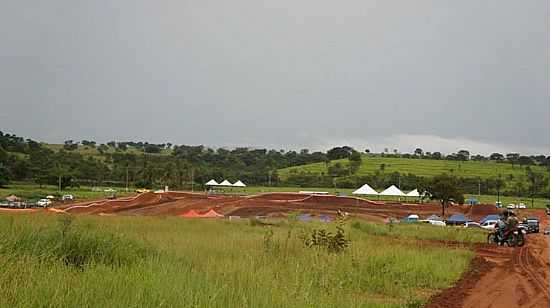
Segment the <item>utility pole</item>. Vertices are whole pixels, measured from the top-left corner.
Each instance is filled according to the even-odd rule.
[[[129,175],[128,168],[128,164],[126,167],[126,192],[128,192],[128,187],[129,189],[128,185]]]
[[[191,178],[192,192],[194,192],[194,168],[192,168],[191,171]]]
[[[481,196],[481,180],[482,179],[478,178],[478,196]]]

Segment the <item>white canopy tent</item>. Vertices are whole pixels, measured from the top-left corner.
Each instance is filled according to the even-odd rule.
[[[403,192],[394,185],[391,186],[379,194],[379,195],[384,196],[396,196],[401,197],[406,196]]]
[[[364,184],[364,185],[352,193],[352,194],[359,195],[378,195],[379,193],[370,186],[368,184]]]
[[[225,180],[219,184],[219,186],[232,187],[233,187],[233,184],[227,180]]]
[[[408,197],[410,197],[419,198],[420,196],[418,189],[413,189],[415,190],[411,191],[405,195]]]
[[[240,180],[239,180],[233,184],[233,187],[241,187],[243,188],[247,186]]]
[[[218,183],[213,179],[209,181],[204,185],[209,186],[219,186],[220,184]]]

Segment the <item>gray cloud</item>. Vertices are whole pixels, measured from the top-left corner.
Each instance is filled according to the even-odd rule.
[[[217,146],[253,145],[280,148],[325,147],[354,141],[358,147],[395,147],[405,151],[411,139],[428,144],[417,144],[431,151],[452,151],[463,146],[480,153],[491,149],[550,152],[545,133],[549,129],[550,99],[550,4],[546,1],[344,1],[237,0],[233,1],[102,1],[60,0],[43,2],[7,0],[0,5],[0,129],[52,142],[60,142],[66,139],[125,140],[131,139]]]

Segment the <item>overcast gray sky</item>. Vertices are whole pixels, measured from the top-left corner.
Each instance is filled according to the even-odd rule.
[[[123,0],[111,1],[53,0],[47,1],[1,0],[0,8],[0,130],[50,142],[89,139],[105,142],[111,140],[136,140],[229,147],[247,145],[259,147],[323,149],[348,143],[362,150],[382,151],[384,147],[410,153],[418,145],[429,151],[451,152],[465,147],[473,152],[512,151],[550,153],[547,132],[550,128],[550,1],[473,0],[391,1],[348,0],[344,1],[308,0],[182,0],[164,1]]]

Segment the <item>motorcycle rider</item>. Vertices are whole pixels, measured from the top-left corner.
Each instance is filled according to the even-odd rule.
[[[507,229],[507,224],[506,222],[509,216],[509,214],[508,210],[504,210],[502,214],[500,216],[498,221],[496,225],[498,231],[497,235],[498,234],[499,243],[501,246],[503,242],[505,237],[505,233]]]
[[[517,229],[517,227],[519,223],[519,221],[516,216],[514,212],[515,211],[509,211],[508,216],[508,217],[506,220],[506,229],[505,238],[510,234],[508,233],[512,232]]]

